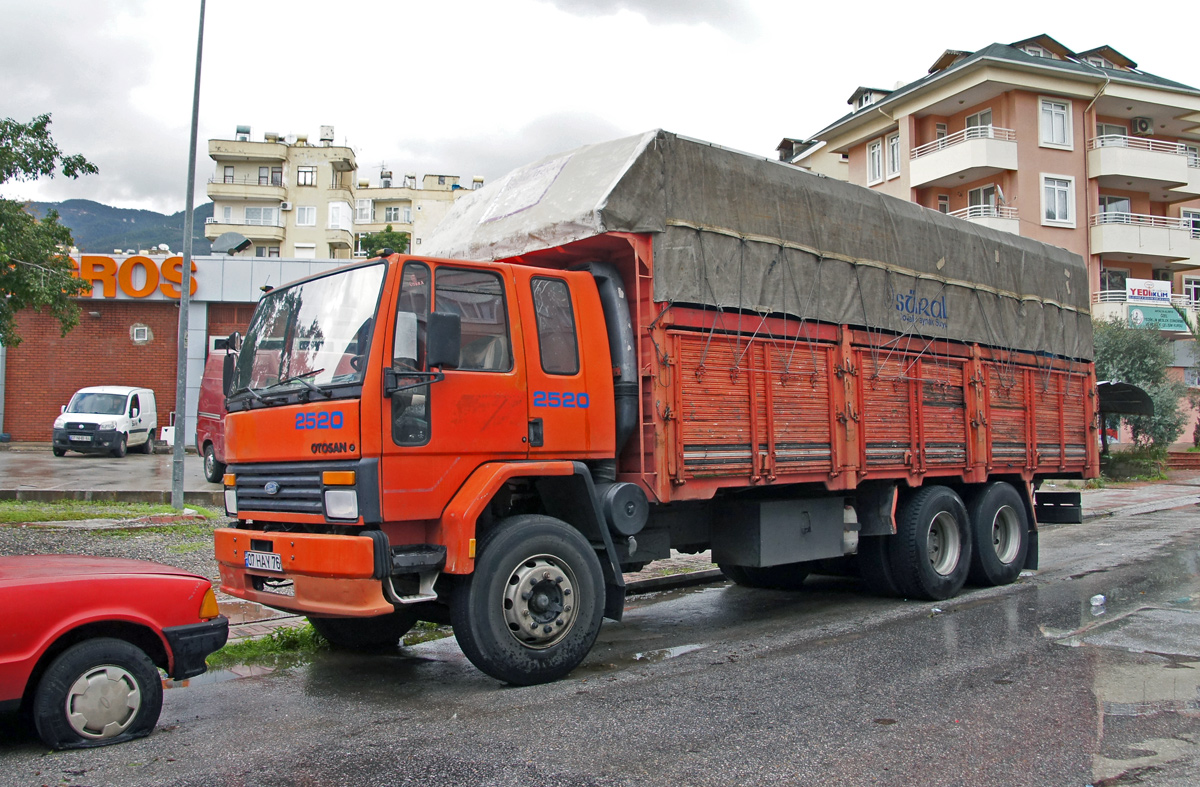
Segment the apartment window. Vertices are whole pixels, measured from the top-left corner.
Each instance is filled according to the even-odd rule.
[[[1183,209],[1181,212],[1181,217],[1184,223],[1190,230],[1192,238],[1200,238],[1200,211],[1195,210]]]
[[[948,133],[948,127],[946,123],[937,123],[935,126],[935,140],[942,140],[946,138]]]
[[[369,199],[358,199],[356,202],[355,223],[371,223],[373,219],[373,201]]]
[[[1120,292],[1123,297],[1126,290],[1126,281],[1130,275],[1130,270],[1121,268],[1113,268],[1105,266],[1101,270],[1100,274],[1102,291],[1115,291]]]
[[[882,140],[875,140],[867,144],[867,177],[869,185],[883,181]]]
[[[887,176],[890,178],[900,175],[900,138],[898,133],[890,135],[887,139]]]
[[[411,223],[411,209],[406,207],[394,206],[385,208],[385,221],[391,223]]]
[[[278,226],[278,209],[275,207],[248,207],[244,209],[245,224],[249,225],[268,226]]]
[[[259,167],[258,183],[265,186],[270,184],[270,167]]]
[[[330,202],[328,205],[328,216],[327,229],[339,229],[352,231],[352,211],[348,202]]]
[[[316,166],[302,166],[297,168],[297,186],[316,186]]]
[[[438,185],[446,185],[446,177],[444,176],[438,176]]]
[[[315,243],[296,243],[294,246],[294,256],[298,259],[314,259],[316,255]]]
[[[1073,149],[1072,125],[1071,120],[1071,102],[1055,99],[1041,98],[1040,103],[1040,135],[1041,145],[1045,147],[1054,147],[1066,149]]]
[[[231,184],[235,182],[235,170],[233,166],[225,166],[224,169],[224,178],[223,176],[224,183]]]
[[[1200,277],[1194,276],[1188,276],[1184,275],[1182,284],[1183,292],[1188,302],[1193,305],[1200,304]]]
[[[267,247],[263,246],[257,246],[255,249],[257,257],[272,257],[276,258],[280,257],[280,246],[274,246]]]
[[[282,186],[282,167],[271,167],[271,186]]]
[[[948,194],[939,194],[937,197],[937,210],[944,214],[948,214],[950,211],[950,199]]]
[[[869,92],[865,92],[859,96],[857,104],[858,109],[871,105],[874,100],[874,95]]]
[[[232,206],[224,206],[222,209],[222,223],[229,224],[233,224],[232,215]]]
[[[971,115],[966,118],[966,132],[965,136],[967,139],[982,138],[990,138],[992,135],[992,111],[989,109]]]
[[[298,206],[295,213],[297,226],[316,226],[316,210],[315,206]]]
[[[1130,198],[1125,197],[1103,195],[1099,196],[1100,223],[1130,223],[1132,211]]]
[[[1048,56],[1042,47],[1031,45],[1028,46],[1024,47],[1024,51],[1031,56],[1043,58]]]
[[[1200,146],[1189,144],[1184,144],[1182,147],[1184,152],[1187,157],[1189,167],[1200,167]]]
[[[1075,227],[1074,201],[1074,178],[1069,176],[1051,175],[1042,175],[1043,190],[1043,225],[1050,225]]]
[[[968,193],[968,218],[996,216],[996,189],[994,185],[989,185],[971,189]]]

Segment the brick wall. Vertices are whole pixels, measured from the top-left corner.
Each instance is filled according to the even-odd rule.
[[[175,302],[106,301],[81,303],[80,324],[63,338],[58,323],[52,317],[26,309],[17,314],[18,333],[23,340],[19,346],[7,349],[4,420],[3,429],[16,441],[51,441],[53,422],[76,389],[93,385],[127,385],[154,389],[158,410],[158,427],[166,426],[175,403],[178,312]],[[144,344],[134,344],[130,329],[136,324],[148,326],[152,338]],[[99,317],[90,316],[89,312],[99,312]]]
[[[238,330],[244,337],[250,319],[257,304],[253,303],[209,303],[208,308],[208,335],[213,336],[226,336]]]

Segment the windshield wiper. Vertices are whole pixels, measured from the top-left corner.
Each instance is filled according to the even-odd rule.
[[[256,390],[248,386],[236,390],[229,394],[229,399],[244,392],[252,395],[258,401],[264,401],[264,399]]]
[[[324,371],[324,368],[311,371],[281,379],[268,388],[276,388],[292,382],[299,382],[311,391],[322,395],[326,398],[333,398],[330,393],[310,382],[305,378],[317,375]]]

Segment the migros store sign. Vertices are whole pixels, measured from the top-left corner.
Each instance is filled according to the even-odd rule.
[[[93,284],[93,297],[141,299],[179,299],[182,280],[183,261],[181,256],[168,257],[157,260],[147,256],[132,256],[122,259],[98,255],[80,255],[79,259],[71,258],[76,276]],[[191,263],[190,295],[195,295],[197,290],[196,263],[193,259]]]

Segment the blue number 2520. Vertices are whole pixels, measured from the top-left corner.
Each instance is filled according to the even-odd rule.
[[[327,411],[316,413],[296,413],[294,429],[298,430],[313,429],[341,429],[343,425],[343,413],[339,411]]]
[[[585,409],[589,407],[589,398],[587,392],[566,392],[544,391],[533,391],[533,407],[563,408],[576,408]]]

